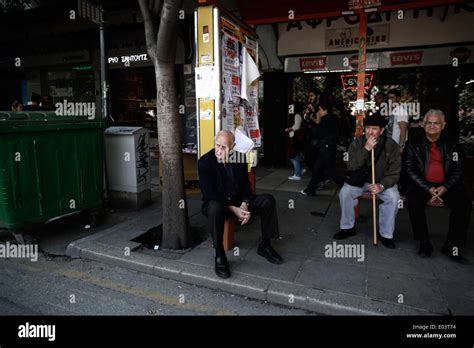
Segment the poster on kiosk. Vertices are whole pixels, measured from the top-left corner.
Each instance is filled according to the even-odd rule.
[[[195,11],[196,63],[195,71],[196,91],[196,108],[198,136],[198,157],[202,156],[213,148],[215,134],[221,130],[228,130],[234,133],[236,141],[234,151],[239,157],[244,157],[249,165],[249,173],[255,173],[252,169],[257,163],[257,150],[261,145],[261,135],[258,119],[258,79],[260,75],[258,67],[258,45],[256,33],[238,20],[221,12],[216,6],[201,6]]]

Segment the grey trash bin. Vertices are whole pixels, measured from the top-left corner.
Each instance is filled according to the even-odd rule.
[[[123,207],[141,208],[151,202],[151,174],[150,157],[149,134],[148,130],[142,127],[109,127],[105,131],[106,166],[107,172],[107,182],[110,201],[112,206]]]

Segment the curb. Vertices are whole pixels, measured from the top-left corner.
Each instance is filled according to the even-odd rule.
[[[66,255],[72,258],[80,258],[104,263],[154,275],[159,277],[219,290],[238,295],[289,307],[301,309],[321,314],[334,315],[438,315],[444,313],[436,313],[412,307],[372,299],[360,296],[328,290],[311,288],[289,282],[255,276],[237,272],[233,272],[231,278],[227,279],[218,278],[211,267],[192,264],[187,262],[172,260],[161,257],[130,252],[130,256],[125,256],[124,250],[117,246],[113,246],[98,242],[98,240],[111,232],[107,230],[68,244]]]

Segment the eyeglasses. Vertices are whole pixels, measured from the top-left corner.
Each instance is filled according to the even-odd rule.
[[[435,121],[437,122],[425,122],[425,125],[428,126],[432,126],[437,127],[441,126],[441,122]]]

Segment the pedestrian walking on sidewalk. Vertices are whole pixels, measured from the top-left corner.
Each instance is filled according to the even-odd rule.
[[[300,102],[293,102],[293,115],[289,114],[293,117],[292,127],[285,128],[284,132],[288,133],[289,140],[288,143],[288,156],[294,168],[294,172],[292,176],[288,177],[289,180],[301,180],[302,170],[302,165],[304,146],[304,131],[302,127],[302,123],[303,107]]]
[[[312,145],[314,153],[315,161],[312,167],[312,177],[306,189],[300,191],[300,193],[306,196],[314,196],[319,183],[323,180],[325,173],[327,178],[331,179],[341,188],[343,184],[343,178],[337,173],[336,168],[337,145],[338,135],[338,121],[336,116],[330,113],[331,107],[326,98],[321,97],[317,107],[317,111],[315,115],[310,118],[314,128],[313,143]]]

